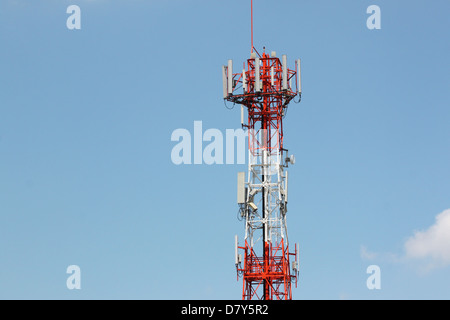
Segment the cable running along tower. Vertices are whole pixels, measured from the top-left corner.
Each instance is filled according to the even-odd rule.
[[[241,105],[241,126],[248,129],[249,158],[247,180],[245,182],[245,172],[238,172],[237,200],[240,216],[245,222],[245,236],[243,245],[239,245],[237,235],[235,239],[235,262],[238,275],[243,277],[242,300],[258,299],[265,300],[292,300],[292,284],[298,285],[299,261],[298,245],[289,246],[286,219],[288,199],[288,165],[295,163],[295,157],[287,155],[288,151],[283,144],[283,122],[290,101],[301,102],[300,60],[296,60],[294,70],[288,68],[286,54],[279,59],[274,51],[269,55],[265,51],[261,54],[253,47],[253,0],[251,0],[251,53],[244,66],[243,72],[233,73],[233,61],[229,59],[227,65],[222,67],[223,83],[223,97],[225,101]],[[244,109],[247,109],[248,119],[244,124]]]

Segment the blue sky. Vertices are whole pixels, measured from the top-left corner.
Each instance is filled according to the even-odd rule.
[[[5,0],[0,3],[0,299],[241,299],[242,281],[236,281],[234,262],[234,234],[243,237],[244,225],[236,219],[236,174],[247,165],[175,165],[171,160],[172,132],[181,127],[193,132],[194,121],[202,121],[203,128],[232,129],[240,128],[240,111],[225,109],[222,99],[221,67],[230,58],[238,65],[250,56],[250,1],[163,0],[38,0]],[[292,105],[285,120],[285,145],[296,157],[296,164],[289,169],[289,210],[287,219],[290,241],[300,243],[300,281],[293,293],[294,299],[450,299],[450,136],[449,2],[445,0],[425,1],[342,0],[332,1],[254,0],[255,47],[287,55],[291,65],[302,58],[303,103]],[[375,4],[381,8],[381,30],[368,30],[366,7]],[[81,30],[68,30],[66,7],[74,4],[81,8]],[[81,269],[81,290],[67,290],[67,266],[78,265]],[[381,271],[381,290],[368,290],[366,268],[377,264]]]

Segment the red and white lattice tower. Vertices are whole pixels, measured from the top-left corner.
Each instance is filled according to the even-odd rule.
[[[242,126],[248,129],[249,159],[247,181],[244,172],[238,173],[238,202],[240,209],[240,215],[245,222],[245,240],[243,245],[239,245],[237,235],[235,239],[235,262],[238,275],[243,277],[242,299],[247,300],[257,299],[268,300],[292,300],[292,284],[297,285],[299,265],[298,245],[289,246],[286,220],[288,197],[288,165],[294,163],[294,156],[288,156],[283,144],[283,122],[289,103],[293,100],[300,103],[301,93],[300,60],[296,60],[294,70],[288,68],[286,54],[280,60],[273,51],[269,56],[265,51],[260,55],[253,46],[253,12],[252,15],[252,44],[250,58],[245,62],[243,72],[233,73],[233,63],[230,59],[227,66],[222,67],[224,97],[225,101],[241,105],[241,118]],[[244,107],[248,114],[248,122],[244,124]]]

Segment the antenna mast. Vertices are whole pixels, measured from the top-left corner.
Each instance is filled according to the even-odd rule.
[[[251,0],[251,52],[252,54],[254,49],[253,34],[253,0]]]
[[[298,245],[289,247],[286,218],[288,198],[288,166],[294,164],[296,158],[287,155],[288,150],[284,148],[283,122],[289,103],[295,98],[301,99],[300,59],[296,60],[296,68],[288,69],[286,54],[280,60],[274,51],[269,55],[264,51],[261,56],[254,47],[253,38],[253,0],[251,0],[251,34],[252,48],[250,58],[245,62],[243,72],[233,73],[233,61],[229,60],[227,66],[222,66],[224,100],[239,105],[247,109],[248,118],[246,123],[242,120],[242,126],[248,129],[249,160],[247,178],[245,183],[245,172],[238,173],[238,203],[241,216],[245,222],[245,233],[244,244],[240,246],[236,235],[235,240],[235,264],[238,275],[243,277],[242,299],[247,300],[257,299],[266,300],[292,300],[292,283],[297,284],[299,265]],[[243,109],[241,109],[241,119],[243,119]]]

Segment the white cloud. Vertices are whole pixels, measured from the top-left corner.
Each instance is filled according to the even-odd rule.
[[[425,230],[415,231],[413,235],[404,242],[404,253],[400,255],[395,253],[387,252],[382,253],[369,251],[366,246],[360,245],[360,256],[362,260],[371,261],[375,260],[379,261],[383,261],[391,263],[409,263],[414,262],[415,265],[419,267],[419,271],[426,273],[433,269],[450,266],[450,209],[447,209],[436,216],[434,224]]]
[[[449,208],[436,216],[435,224],[423,231],[416,231],[413,236],[408,239],[407,240],[404,245],[406,258],[411,259],[419,259],[428,262],[427,269],[430,269],[438,267],[444,267],[450,265],[450,210]]]

